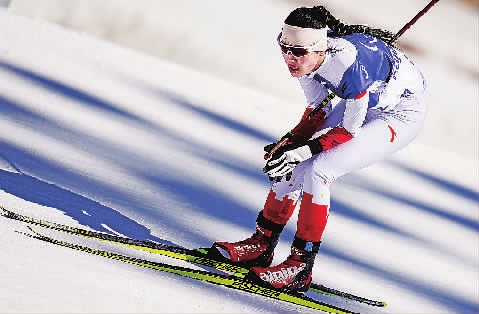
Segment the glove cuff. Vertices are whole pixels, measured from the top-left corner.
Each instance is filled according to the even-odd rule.
[[[307,142],[307,144],[309,147],[313,156],[322,152],[323,150],[323,148],[321,144],[317,138],[315,139],[313,139]]]

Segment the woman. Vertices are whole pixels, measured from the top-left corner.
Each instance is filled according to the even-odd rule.
[[[285,62],[292,76],[298,78],[308,104],[303,116],[304,120],[285,136],[291,140],[269,157],[264,170],[274,182],[269,192],[263,209],[257,217],[256,231],[251,237],[239,242],[214,242],[213,252],[245,267],[250,267],[249,279],[273,288],[302,292],[307,291],[311,282],[313,266],[328,219],[330,202],[330,185],[339,177],[382,160],[412,142],[422,129],[427,108],[424,101],[425,83],[422,74],[400,50],[388,44],[395,35],[389,32],[360,25],[344,25],[321,5],[310,8],[302,7],[292,11],[285,20],[278,41]],[[279,235],[292,215],[301,193],[302,197],[295,236],[289,257],[279,265],[270,267]],[[307,115],[327,97],[329,89],[342,99],[334,107],[330,102],[308,120]],[[267,145],[264,150],[269,150],[274,145]]]

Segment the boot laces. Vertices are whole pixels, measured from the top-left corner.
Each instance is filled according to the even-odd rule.
[[[261,244],[267,244],[266,237],[266,235],[258,228],[252,236],[244,240],[238,242],[238,245],[242,245]]]

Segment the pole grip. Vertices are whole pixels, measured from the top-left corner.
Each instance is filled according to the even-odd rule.
[[[266,160],[269,159],[272,154],[273,154],[281,147],[290,140],[289,139],[285,137],[277,143],[276,144],[269,152],[264,155],[264,159]]]

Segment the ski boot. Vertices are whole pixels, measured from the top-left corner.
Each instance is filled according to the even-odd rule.
[[[215,242],[210,250],[210,253],[213,258],[220,259],[225,259],[239,266],[247,268],[254,266],[268,267],[272,262],[274,254],[274,250],[279,240],[280,234],[284,227],[284,225],[279,225],[273,222],[266,220],[260,211],[257,221],[256,230],[252,236],[244,240],[236,242]]]
[[[283,291],[305,292],[309,289],[312,279],[312,271],[315,259],[321,242],[312,243],[296,238],[295,239],[291,248],[291,253],[285,261],[277,266],[269,267],[252,267],[246,278],[255,283],[271,288]]]

